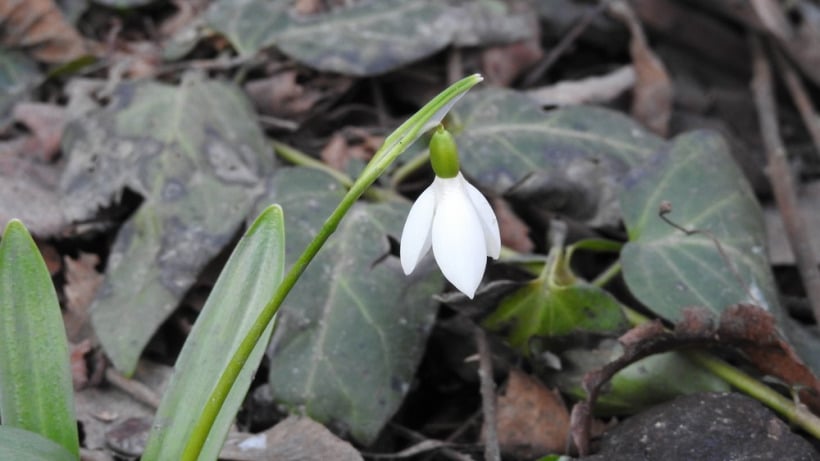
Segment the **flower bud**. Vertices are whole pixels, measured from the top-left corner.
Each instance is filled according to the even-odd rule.
[[[429,147],[430,151],[430,160],[436,176],[447,179],[455,177],[459,172],[459,163],[457,147],[453,136],[440,124],[436,129],[431,138]]]

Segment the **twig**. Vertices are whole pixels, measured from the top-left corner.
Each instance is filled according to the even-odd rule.
[[[134,398],[138,401],[145,404],[154,409],[158,409],[160,402],[160,397],[150,388],[138,381],[126,378],[112,368],[107,368],[105,374],[107,381],[116,387]]]
[[[479,366],[478,373],[480,381],[480,389],[484,418],[483,433],[485,445],[484,452],[486,461],[501,461],[497,433],[497,429],[495,383],[493,379],[492,361],[486,334],[482,328],[476,326],[475,331],[475,340],[477,345],[479,356]]]
[[[806,90],[800,78],[791,65],[782,54],[779,50],[774,50],[775,63],[782,73],[783,79],[794,102],[798,109],[816,148],[816,154],[820,155],[820,121],[817,116],[816,111]]]
[[[759,38],[750,36],[753,60],[753,78],[751,86],[758,112],[759,121],[768,161],[767,167],[769,180],[772,184],[775,200],[782,217],[786,234],[791,246],[803,284],[814,313],[815,321],[820,321],[820,272],[805,223],[799,211],[793,178],[786,156],[786,152],[779,134],[776,118],[776,106],[773,94],[771,69]]]
[[[551,49],[549,54],[538,63],[528,74],[522,82],[522,87],[528,88],[535,84],[543,75],[566,51],[580,36],[598,15],[602,13],[608,6],[610,0],[601,0],[597,6],[586,13],[572,28],[562,39],[556,46]]]

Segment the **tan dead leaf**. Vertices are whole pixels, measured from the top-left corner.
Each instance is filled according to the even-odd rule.
[[[59,150],[65,123],[65,109],[60,106],[49,104],[25,102],[16,104],[13,111],[13,118],[22,123],[30,130],[33,136],[26,144],[27,153],[33,154],[45,161],[52,161]]]
[[[292,10],[296,13],[300,15],[309,15],[316,14],[324,10],[324,6],[322,0],[298,0],[293,4]]]
[[[628,26],[631,35],[630,52],[635,70],[636,82],[633,93],[632,110],[632,116],[653,132],[664,137],[668,131],[672,108],[673,98],[673,89],[671,80],[663,64],[652,51],[649,46],[642,27],[635,13],[627,3],[622,1],[616,1],[610,4],[610,11]]]
[[[497,428],[499,443],[503,452],[518,457],[530,459],[552,453],[562,453],[566,450],[569,431],[569,414],[559,395],[545,387],[540,381],[516,369],[511,369],[506,387],[505,394],[498,398],[497,421]]]
[[[539,33],[527,40],[506,45],[501,45],[489,47],[482,52],[481,59],[482,73],[489,84],[501,86],[510,86],[525,71],[530,68],[542,58],[544,53],[540,41]]]
[[[345,171],[347,163],[349,159],[347,142],[345,138],[342,134],[337,132],[333,134],[331,138],[320,153],[320,159],[326,164],[337,170]]]
[[[321,93],[317,90],[304,86],[297,81],[299,74],[294,70],[288,70],[266,78],[250,81],[245,85],[245,89],[259,111],[266,114],[287,118],[297,118],[306,114],[321,98]]]
[[[37,241],[35,242],[43,258],[50,275],[54,276],[57,273],[62,269],[62,263],[60,254],[54,246],[48,243]]]
[[[84,388],[87,384],[89,379],[87,366],[85,357],[92,349],[92,345],[90,340],[86,339],[78,343],[70,343],[70,367],[73,385],[74,389],[77,390]]]
[[[98,255],[87,253],[80,253],[79,258],[75,259],[66,256],[64,260],[66,266],[64,291],[66,299],[66,310],[64,314],[64,321],[69,341],[78,341],[88,338],[91,333],[88,310],[103,279],[103,275],[96,270],[99,260]]]
[[[59,64],[72,61],[87,54],[86,46],[83,39],[78,32],[65,18],[55,2],[51,0],[0,0],[0,43],[7,47],[18,47],[28,50],[33,57],[42,62],[50,64]]]
[[[261,433],[253,434],[230,433],[220,455],[220,459],[240,461],[266,460],[289,461],[314,460],[361,461],[362,457],[357,450],[348,443],[338,438],[322,425],[306,417],[290,416],[273,427]]]
[[[529,228],[524,221],[515,214],[507,201],[501,198],[492,199],[494,210],[498,219],[502,244],[521,253],[531,253],[535,246],[529,236]]]

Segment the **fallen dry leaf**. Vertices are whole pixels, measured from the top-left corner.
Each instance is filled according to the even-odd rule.
[[[28,50],[33,57],[42,62],[50,64],[59,64],[72,61],[87,54],[86,45],[78,32],[65,18],[56,3],[52,0],[0,0],[0,43],[6,47],[18,47]]]
[[[306,115],[322,97],[322,93],[317,89],[306,86],[298,82],[299,73],[295,70],[287,70],[262,79],[252,80],[245,85],[245,89],[257,109],[264,114],[285,118],[300,118]]]
[[[636,15],[629,5],[621,0],[611,3],[610,11],[626,24],[631,33],[630,51],[636,76],[636,83],[633,91],[632,116],[653,132],[661,136],[666,136],[668,131],[672,108],[673,98],[673,89],[670,77],[663,64],[652,51],[649,47],[642,27]]]
[[[27,155],[34,155],[44,162],[52,161],[59,151],[66,119],[66,113],[63,107],[51,104],[22,102],[15,105],[12,115],[15,120],[22,123],[31,131],[32,135],[26,142],[24,149]]]
[[[588,77],[583,79],[570,81],[562,81],[555,84],[526,91],[527,96],[540,105],[545,106],[560,106],[603,103],[611,102],[625,92],[633,88],[636,82],[635,70],[631,64],[614,70],[604,75]]]
[[[364,130],[356,129],[349,129],[350,136],[339,132],[334,133],[327,145],[323,149],[320,154],[321,160],[333,168],[342,171],[347,171],[348,164],[352,158],[363,162],[367,162],[379,148],[383,142],[384,138],[373,135]]]
[[[560,396],[536,379],[514,368],[510,372],[505,393],[498,398],[497,411],[497,428],[499,443],[502,451],[512,456],[531,459],[551,453],[565,453],[569,431],[569,414]]]
[[[73,386],[75,390],[79,390],[83,388],[87,385],[89,380],[88,369],[85,356],[92,350],[92,345],[90,340],[86,339],[78,343],[70,343],[70,367]]]
[[[361,461],[362,457],[357,450],[348,443],[338,438],[322,425],[306,417],[290,416],[273,427],[261,433],[255,434],[241,434],[233,433],[229,435],[220,455],[220,459],[235,461],[269,460],[284,461],[318,460]]]
[[[36,244],[40,253],[43,258],[50,275],[53,276],[61,270],[63,266],[60,254],[54,246],[48,243],[40,241],[35,241]]]
[[[91,334],[88,309],[92,302],[96,293],[104,278],[102,274],[97,271],[96,267],[99,263],[99,257],[95,254],[81,252],[76,260],[65,256],[65,265],[66,269],[65,276],[66,282],[64,289],[66,300],[66,309],[64,315],[64,321],[69,341],[78,341],[88,338]]]
[[[481,61],[482,73],[489,84],[500,86],[509,86],[542,58],[544,53],[540,43],[540,34],[536,34],[527,40],[505,45],[490,46],[481,53]]]
[[[498,219],[502,244],[521,253],[531,253],[535,246],[533,242],[529,237],[529,228],[525,222],[514,212],[507,201],[501,198],[496,198],[492,200],[493,208]]]

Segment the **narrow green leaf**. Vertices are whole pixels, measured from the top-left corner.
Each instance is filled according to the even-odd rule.
[[[66,448],[72,454],[79,455],[79,443],[73,401],[73,389],[69,366],[68,346],[57,297],[45,264],[32,238],[23,224],[17,220],[12,220],[6,226],[0,246],[0,345],[0,418],[4,425],[17,427],[41,434]]]
[[[179,459],[192,429],[213,389],[245,335],[278,286],[283,276],[285,257],[285,235],[282,209],[277,205],[271,205],[263,211],[241,239],[224,268],[192,330],[177,361],[175,373],[158,410],[143,458],[145,461]],[[241,371],[212,428],[199,460],[216,460],[228,430],[249,387],[273,330],[272,321]]]
[[[77,461],[78,457],[73,455],[62,446],[45,437],[33,432],[9,426],[0,426],[0,459],[4,460],[23,461]]]

